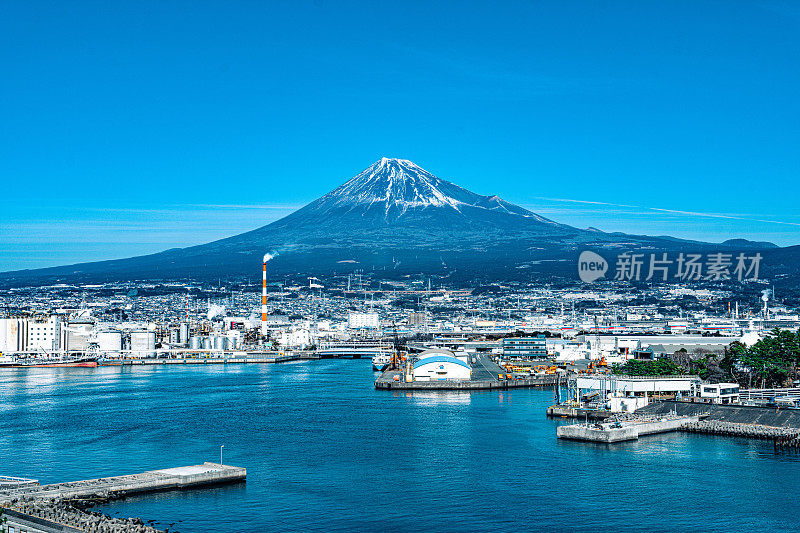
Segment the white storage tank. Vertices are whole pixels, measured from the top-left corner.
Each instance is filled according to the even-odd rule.
[[[211,338],[205,337],[202,342],[203,342],[203,349],[205,349],[210,350],[212,346]]]
[[[201,337],[197,336],[192,336],[189,341],[189,345],[190,349],[195,350],[197,350],[202,349],[203,341]]]
[[[112,330],[105,330],[97,333],[96,340],[99,350],[109,352],[122,350],[122,334],[120,331]]]
[[[27,350],[28,338],[28,319],[23,319],[10,318],[0,320],[0,351],[7,352],[15,352]]]
[[[189,323],[181,323],[180,326],[179,342],[185,344],[189,341]]]
[[[151,357],[155,356],[155,332],[151,331],[131,331],[131,349],[133,357]]]
[[[227,349],[227,338],[220,336],[214,336],[210,339],[212,339],[212,346],[214,350],[218,351],[222,351]]]

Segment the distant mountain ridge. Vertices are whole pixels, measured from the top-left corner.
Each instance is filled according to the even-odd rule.
[[[741,239],[715,244],[674,238],[603,232],[594,228],[580,229],[554,221],[494,196],[482,196],[438,177],[405,159],[382,158],[343,184],[286,217],[245,233],[202,245],[125,259],[2,273],[0,282],[9,285],[129,279],[209,278],[258,275],[262,256],[268,251],[278,255],[270,264],[270,275],[343,272],[355,269],[378,270],[397,276],[419,273],[461,276],[529,277],[556,276],[574,277],[576,257],[583,248],[614,253],[629,250],[652,251],[699,250],[775,250],[772,243],[755,243]]]

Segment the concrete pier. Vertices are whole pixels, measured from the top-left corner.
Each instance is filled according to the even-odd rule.
[[[459,381],[452,380],[432,381],[407,381],[395,380],[395,376],[401,377],[401,371],[386,371],[375,382],[375,388],[381,390],[493,390],[497,389],[502,390],[518,388],[551,387],[555,385],[557,379],[555,375],[548,375],[502,379],[463,380]]]
[[[699,418],[695,416],[666,416],[662,418],[641,418],[637,420],[625,421],[614,423],[606,422],[587,425],[577,424],[557,427],[557,438],[602,443],[612,443],[625,441],[636,440],[643,435],[662,433],[679,430],[685,425],[698,422]]]
[[[75,499],[112,498],[138,493],[159,491],[243,481],[247,478],[245,468],[206,462],[201,465],[197,465],[150,471],[136,474],[45,485],[23,487],[0,490],[0,504],[21,498],[48,499],[60,500]]]
[[[576,407],[572,407],[565,405],[553,405],[547,408],[547,416],[557,418],[572,418],[583,419],[587,418],[593,420],[603,420],[615,414],[609,410],[592,409]]]

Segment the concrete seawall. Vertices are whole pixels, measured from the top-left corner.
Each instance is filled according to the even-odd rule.
[[[781,428],[791,428],[800,429],[800,410],[768,407],[713,404],[684,402],[671,400],[664,400],[656,402],[637,410],[637,414],[662,415],[674,412],[680,415],[698,415],[708,413],[706,420],[711,421],[728,422],[742,424],[751,424]]]

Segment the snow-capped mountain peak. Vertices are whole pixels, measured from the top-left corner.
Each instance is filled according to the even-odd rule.
[[[496,196],[484,196],[477,194],[436,176],[410,161],[405,159],[383,157],[357,175],[315,202],[318,209],[338,211],[360,209],[383,212],[386,219],[398,218],[410,210],[441,208],[464,215],[464,208],[501,212],[505,214],[531,218],[540,222],[556,224],[551,221],[513,204],[506,202]]]

